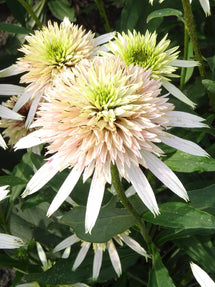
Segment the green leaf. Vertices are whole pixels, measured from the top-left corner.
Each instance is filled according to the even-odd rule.
[[[165,9],[156,10],[149,14],[146,21],[147,21],[147,23],[153,19],[158,18],[164,17],[167,16],[177,16],[182,22],[184,21],[182,15],[183,17],[183,13],[180,11],[175,9],[169,8],[163,8]]]
[[[25,184],[25,181],[22,179],[18,177],[12,176],[0,176],[0,186],[6,185],[13,186],[21,185]]]
[[[70,20],[72,22],[76,21],[75,11],[73,7],[72,8],[67,0],[60,0],[62,1],[56,0],[51,0],[48,2],[48,6],[51,12],[57,19],[62,20],[67,16]]]
[[[143,214],[143,219],[154,224],[158,225],[172,228],[189,229],[199,229],[197,228],[206,229],[210,229],[215,230],[215,217],[210,214],[200,210],[194,208],[188,204],[180,202],[168,202],[170,203],[165,203],[159,206],[160,211],[160,215],[154,217],[154,215],[149,211]]]
[[[126,209],[116,208],[110,204],[102,208],[101,208],[99,216],[93,229],[91,235],[85,233],[85,216],[86,208],[81,206],[75,207],[67,213],[62,217],[61,222],[70,226],[74,231],[79,238],[85,241],[99,243],[107,242],[109,240],[114,236],[123,232],[135,224],[134,218],[128,213]]]
[[[215,184],[209,186],[208,187],[190,191],[188,193],[191,204],[196,208],[200,209],[215,208]]]
[[[170,276],[169,275],[168,271],[164,265],[161,259],[160,255],[156,249],[156,248],[153,244],[152,246],[153,264],[153,268],[150,274],[149,283],[148,281],[147,287],[175,287],[175,286]]]
[[[32,31],[23,27],[16,25],[12,24],[8,24],[0,22],[0,30],[10,32],[8,33],[21,34],[27,34],[32,33]]]
[[[210,79],[205,79],[201,81],[203,82],[202,83],[209,92],[214,93],[215,93],[215,81],[209,80]]]
[[[8,7],[11,11],[13,15],[22,26],[25,26],[25,16],[26,12],[22,5],[17,1],[11,0],[6,0],[6,3]]]
[[[215,159],[211,158],[200,157],[192,155],[179,151],[177,151],[177,152],[166,160],[165,159],[165,164],[166,164],[173,170],[179,172],[184,172],[188,173],[196,171],[204,172],[204,171],[208,172],[215,171]]]

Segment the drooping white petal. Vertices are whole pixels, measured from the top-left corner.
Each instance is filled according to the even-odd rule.
[[[190,264],[192,272],[195,278],[200,285],[202,287],[215,287],[215,283],[207,273],[201,268],[197,265],[192,262]]]
[[[91,233],[91,231],[94,226],[100,210],[104,193],[105,185],[105,178],[99,174],[96,169],[94,173],[90,188],[90,189],[87,202],[85,220],[85,232],[87,233]]]
[[[30,93],[25,90],[25,91],[22,95],[22,96],[18,98],[17,103],[16,101],[14,108],[13,106],[13,110],[17,112],[18,111],[29,101],[32,96],[32,93]]]
[[[9,96],[23,94],[25,89],[24,87],[16,85],[10,84],[0,84],[0,95]]]
[[[28,195],[32,194],[36,192],[46,184],[49,180],[55,176],[55,175],[60,169],[61,168],[59,164],[61,160],[60,161],[58,157],[52,157],[49,161],[44,164],[34,175],[28,183],[25,190],[22,195],[22,197],[26,197]]]
[[[135,194],[136,192],[132,184],[125,192],[126,197],[129,197]]]
[[[181,60],[175,60],[171,62],[170,65],[178,67],[188,67],[186,68],[198,66],[201,64],[197,61]]]
[[[210,6],[209,0],[199,0],[202,7],[206,15],[207,16],[211,15]]]
[[[159,137],[163,143],[164,143],[167,145],[182,151],[186,153],[198,156],[209,157],[208,153],[205,151],[198,145],[188,140],[186,140],[168,133],[163,133],[161,137],[160,135]]]
[[[184,187],[181,182],[178,178],[172,171],[171,169],[164,164],[161,160],[151,153],[147,151],[141,151],[141,153],[146,164],[151,172],[162,182],[170,189],[176,194],[181,197],[185,200],[187,201],[188,199],[188,195]]]
[[[1,186],[0,189],[0,201],[6,198],[9,192],[9,190],[7,190],[8,186],[9,185],[4,185],[6,186]]]
[[[97,246],[94,257],[93,264],[93,280],[97,280],[97,279],[99,275],[102,263],[103,254],[103,250],[101,246],[99,245],[97,245]]]
[[[46,269],[47,265],[47,258],[45,253],[40,243],[38,242],[36,242],[37,252],[41,262],[44,268]]]
[[[84,169],[78,169],[75,167],[74,167],[60,188],[52,202],[47,212],[47,216],[51,216],[60,206],[66,199],[72,191],[77,182],[80,177],[83,170]]]
[[[26,136],[22,138],[15,144],[14,148],[15,150],[22,149],[30,148],[34,146],[37,146],[45,142],[40,138],[41,134],[41,130],[37,130],[33,132],[32,132]]]
[[[69,256],[71,252],[71,246],[68,246],[64,251],[62,255],[63,260],[64,259],[67,259]]]
[[[121,264],[119,256],[114,244],[112,240],[109,240],[107,244],[107,248],[109,253],[110,259],[114,268],[114,269],[118,276],[119,277],[121,276],[122,272]]]
[[[83,244],[77,256],[73,265],[72,270],[74,271],[78,268],[85,258],[89,249],[91,245],[91,243],[89,242],[83,242]]]
[[[166,113],[166,117],[167,117],[169,121],[169,125],[172,127],[176,127],[195,128],[199,128],[208,127],[208,125],[201,122],[206,120],[202,118],[193,114],[188,113],[184,112],[176,111],[170,111]]]
[[[71,246],[80,240],[74,233],[73,235],[72,235],[68,237],[57,245],[54,249],[53,251],[54,253],[62,250],[70,246]]]
[[[107,33],[99,36],[95,38],[95,46],[96,46],[106,43],[114,37],[115,33],[116,32],[109,32],[111,33]]]
[[[0,233],[0,249],[15,249],[20,247],[24,245],[24,243],[22,239],[18,237],[7,234]]]
[[[149,183],[141,169],[133,164],[131,164],[131,167],[126,167],[126,171],[128,174],[128,176],[138,195],[143,202],[151,212],[155,215],[159,214],[159,209],[156,200],[155,196],[151,187]]]
[[[42,93],[39,93],[34,99],[31,104],[27,117],[25,123],[25,127],[28,129],[30,126],[35,116],[38,106],[39,103],[42,96]]]
[[[7,77],[15,75],[20,74],[20,71],[18,70],[16,65],[12,65],[4,69],[0,70],[0,78],[5,77]]]
[[[12,110],[7,108],[7,107],[0,105],[0,117],[7,119],[15,120],[19,121],[23,120],[24,117],[21,115]]]
[[[147,258],[149,257],[145,249],[140,246],[140,244],[129,236],[124,234],[120,235],[120,236],[125,243],[132,249],[139,254]]]
[[[187,104],[193,108],[195,108],[195,105],[197,105],[193,102],[186,96],[176,87],[174,85],[167,81],[163,81],[162,84],[165,89],[178,99],[183,102]]]
[[[0,146],[4,149],[8,148],[7,147],[7,146],[1,134],[0,135]]]

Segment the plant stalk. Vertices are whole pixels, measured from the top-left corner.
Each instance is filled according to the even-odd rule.
[[[104,25],[106,32],[111,32],[110,24],[109,23],[106,12],[104,6],[103,0],[95,0],[95,2],[99,11],[101,17],[104,21]]]
[[[26,1],[22,0],[18,0],[18,1],[25,9],[32,17],[40,29],[42,28],[42,24],[34,12],[32,8]]]

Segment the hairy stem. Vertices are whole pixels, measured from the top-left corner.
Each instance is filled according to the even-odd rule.
[[[188,39],[189,41],[188,32],[186,26],[184,28],[184,52],[183,59],[186,60],[188,59]],[[182,67],[181,72],[180,84],[180,88],[182,91],[184,86],[185,80],[187,69],[184,67]]]
[[[112,183],[114,187],[121,202],[124,206],[134,217],[140,229],[141,234],[143,237],[149,248],[151,240],[148,234],[147,233],[144,221],[142,219],[138,213],[136,211],[126,196],[124,190],[123,186],[120,180],[119,173],[117,167],[111,163],[111,171]]]

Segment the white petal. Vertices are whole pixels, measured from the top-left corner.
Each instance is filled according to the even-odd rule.
[[[159,214],[159,209],[152,189],[148,181],[140,168],[141,167],[137,167],[133,164],[132,163],[130,168],[126,167],[126,171],[128,174],[128,176],[138,195],[143,202],[151,212],[155,215]]]
[[[209,157],[208,153],[205,151],[198,145],[188,140],[186,140],[168,133],[163,133],[161,137],[160,135],[159,137],[163,143],[164,143],[167,145],[182,151],[186,153],[198,156]]]
[[[105,178],[100,174],[96,171],[95,170],[91,184],[87,202],[85,220],[85,232],[87,233],[91,233],[91,231],[94,226],[98,216],[102,202],[103,197],[104,193],[105,183]]]
[[[17,112],[18,111],[29,101],[32,96],[32,93],[30,93],[25,90],[25,92],[20,96],[22,97],[19,97],[13,109],[13,110]]]
[[[37,146],[43,143],[44,143],[44,141],[40,139],[41,134],[42,134],[40,130],[35,130],[37,131],[32,132],[26,136],[22,138],[15,144],[14,148],[15,150],[22,149],[30,148],[34,146]]]
[[[127,235],[122,234],[121,236],[120,234],[120,236],[125,243],[132,249],[139,254],[145,257],[150,257],[147,254],[146,250],[140,246],[140,244],[129,236]]]
[[[20,74],[20,71],[18,70],[16,65],[12,65],[2,70],[0,70],[0,77],[7,77],[15,75]]]
[[[171,94],[181,101],[189,105],[194,109],[196,104],[194,103],[186,96],[176,87],[174,85],[167,81],[163,81],[162,84],[165,89],[171,93],[169,94]]]
[[[95,46],[96,46],[106,43],[114,37],[115,33],[116,32],[109,32],[111,33],[107,33],[97,37],[96,39],[95,37]]]
[[[34,119],[38,106],[39,103],[42,96],[42,93],[41,93],[37,95],[32,102],[30,107],[25,123],[25,127],[28,129],[29,128],[31,124]]]
[[[188,196],[186,191],[180,180],[178,178],[172,171],[169,167],[168,167],[158,158],[149,152],[147,151],[141,151],[141,153],[143,157],[146,164],[151,172],[162,182],[170,189],[176,194],[181,197],[185,200],[187,201],[188,200]]]
[[[40,287],[40,285],[36,282],[30,282],[32,283],[27,283],[16,285],[16,287]]]
[[[206,15],[207,16],[211,15],[210,6],[209,0],[199,0],[202,7]]]
[[[8,96],[15,95],[23,94],[25,89],[24,87],[16,85],[10,84],[0,84],[0,95]]]
[[[7,147],[7,146],[1,134],[0,135],[0,146],[4,149],[8,148]]]
[[[136,192],[136,191],[133,186],[132,184],[125,192],[127,198],[128,197],[129,197],[135,194]]]
[[[77,256],[73,265],[72,270],[74,271],[78,268],[85,258],[89,249],[91,245],[92,244],[88,242],[84,242]]]
[[[69,256],[71,252],[71,246],[68,246],[64,251],[62,255],[63,260],[64,259],[67,259]]]
[[[71,246],[80,240],[74,233],[73,235],[68,237],[57,245],[54,249],[53,251],[54,253],[62,250],[70,246]]]
[[[6,198],[8,193],[9,193],[9,190],[7,190],[8,186],[8,185],[4,186],[1,186],[0,189],[0,201]]]
[[[117,273],[118,277],[120,277],[122,273],[122,271],[120,259],[114,244],[112,240],[110,240],[109,242],[108,240],[107,247],[111,261],[115,271]]]
[[[52,157],[49,161],[42,166],[34,175],[28,183],[25,190],[22,195],[22,197],[26,197],[28,195],[32,194],[36,192],[45,185],[48,181],[54,177],[56,173],[61,169],[60,164],[59,166],[60,160],[56,157]]]
[[[201,64],[197,61],[181,60],[175,60],[171,62],[170,65],[178,67],[188,67],[186,68],[198,66]]]
[[[20,247],[24,245],[24,244],[23,240],[18,237],[6,234],[0,233],[0,249],[15,249]]]
[[[202,118],[193,114],[188,113],[184,112],[176,111],[170,111],[166,113],[166,117],[167,117],[169,121],[169,125],[172,127],[176,127],[195,128],[199,128],[208,127],[208,125],[201,122],[206,120]]]
[[[47,266],[47,258],[45,253],[40,243],[38,242],[36,242],[36,244],[38,255],[43,266],[45,269]]]
[[[0,117],[7,119],[16,120],[20,121],[23,120],[24,117],[21,115],[12,110],[7,108],[4,106],[0,105]]]
[[[200,285],[202,287],[215,287],[215,283],[205,271],[197,265],[192,262],[190,263],[191,269],[195,278]]]
[[[67,177],[66,179],[60,188],[52,202],[47,212],[47,216],[51,216],[60,206],[67,198],[72,191],[74,187],[79,179],[83,170],[83,169],[80,170],[79,168],[77,171],[76,167],[74,167]]]
[[[93,280],[97,280],[97,279],[99,275],[102,263],[103,254],[103,250],[101,246],[99,245],[97,245],[97,246],[94,257],[93,264]]]

